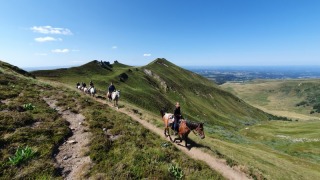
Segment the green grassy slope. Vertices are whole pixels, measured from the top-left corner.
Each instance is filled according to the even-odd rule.
[[[3,71],[10,72],[12,75],[12,73],[15,74],[24,75],[22,76],[30,77],[34,78],[34,75],[24,70],[19,68],[19,67],[11,65],[11,64],[5,62],[0,60],[0,68],[1,68],[0,70]]]
[[[151,132],[129,117],[115,111],[106,105],[103,105],[88,97],[79,93],[79,91],[73,91],[68,88],[60,87],[18,74],[13,70],[0,66],[0,179],[63,179],[58,168],[56,167],[53,154],[57,153],[57,148],[70,134],[69,124],[59,115],[55,109],[51,109],[42,98],[49,97],[57,100],[57,105],[63,109],[68,109],[76,113],[80,113],[84,115],[86,119],[84,125],[89,127],[92,135],[89,146],[90,150],[84,154],[89,155],[93,162],[92,167],[83,170],[82,174],[77,178],[82,179],[141,179],[145,178],[150,179],[174,179],[174,175],[167,170],[171,165],[175,165],[181,168],[185,179],[223,179],[223,177],[211,169],[204,162],[194,161],[180,152],[172,145]],[[24,161],[17,165],[10,164],[9,157],[13,157],[18,147],[27,147],[31,148],[34,154],[31,158]],[[114,140],[109,139],[105,134],[101,127],[107,128],[110,133],[115,134],[118,138]],[[28,110],[23,108],[23,104],[30,104],[35,108]]]
[[[260,121],[266,120],[271,117],[267,114],[247,104],[243,101],[230,93],[222,90],[216,85],[207,79],[189,71],[183,69],[175,65],[164,59],[157,59],[146,66],[138,67],[133,67],[122,65],[119,63],[112,64],[112,69],[106,69],[100,66],[99,62],[94,61],[79,67],[67,69],[44,71],[37,71],[32,73],[38,77],[58,81],[73,85],[77,82],[86,82],[93,80],[97,88],[104,91],[107,87],[110,81],[113,81],[118,89],[122,90],[121,100],[134,104],[142,108],[158,114],[160,109],[164,107],[170,111],[173,111],[173,105],[177,100],[181,103],[183,114],[186,118],[197,121],[202,121],[211,127],[223,127],[229,129],[236,129],[247,124],[253,124]],[[123,75],[128,78],[120,79]]]
[[[70,77],[64,76],[57,78],[53,78],[43,77],[44,73],[42,71],[34,73],[39,77],[63,82],[74,86],[76,81],[84,81],[89,82],[91,77],[96,84],[98,88],[105,90],[110,81],[115,82],[118,89],[122,90],[121,101],[130,102],[125,104],[126,108],[129,107],[129,103],[140,107],[139,112],[142,112],[145,119],[154,123],[160,127],[163,127],[158,110],[163,107],[172,108],[175,101],[180,101],[182,105],[183,114],[188,118],[199,121],[206,121],[205,127],[206,139],[200,140],[190,133],[190,138],[197,143],[197,147],[213,155],[226,159],[227,163],[232,166],[239,165],[239,168],[255,179],[315,179],[320,176],[319,170],[319,141],[315,140],[319,135],[318,126],[318,122],[304,124],[303,122],[266,121],[270,116],[248,105],[238,98],[227,92],[220,89],[214,84],[206,79],[189,71],[182,69],[163,59],[158,59],[145,66],[141,67],[116,66],[111,70],[103,70],[106,75],[95,75],[97,64],[93,64],[93,69],[82,67],[87,69],[87,73],[85,76],[74,73]],[[250,88],[245,90],[247,97],[249,97],[257,102],[267,103],[268,99],[264,93],[249,94],[255,90]],[[119,75],[126,72],[128,79],[120,82]],[[291,141],[298,138],[305,138],[312,141],[294,142]],[[56,73],[59,71],[48,71],[47,73]],[[269,85],[260,88],[267,90]],[[151,116],[146,116],[149,112],[151,112]],[[281,100],[284,98],[277,97]],[[296,103],[300,102],[300,98]]]
[[[245,83],[227,83],[221,86],[223,88],[238,95],[240,97],[251,104],[268,109],[277,113],[283,113],[284,116],[289,116],[294,119],[296,118],[305,120],[312,119],[315,117],[320,117],[320,81],[317,79],[299,79],[295,80],[258,80]]]

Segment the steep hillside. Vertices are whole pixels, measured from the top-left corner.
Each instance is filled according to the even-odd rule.
[[[11,70],[1,70],[0,77],[0,179],[63,179],[69,174],[59,162],[67,162],[67,167],[72,169],[74,179],[174,179],[181,174],[186,179],[224,179],[221,175],[211,169],[205,163],[194,160],[177,150],[175,146],[146,129],[128,116],[114,110],[107,105],[98,102],[84,95],[63,86],[59,86],[23,76],[12,74]],[[91,158],[85,163],[72,164],[79,158]],[[80,154],[72,153],[73,145],[79,145],[77,150]],[[85,139],[81,139],[83,134],[90,132],[90,136]],[[60,150],[60,146],[69,146],[69,150]],[[76,117],[82,116],[80,123]],[[82,144],[81,140],[89,143]],[[67,153],[61,155],[58,153]],[[77,135],[81,137],[73,137]]]
[[[188,119],[205,122],[212,130],[221,128],[234,129],[261,121],[269,119],[273,117],[257,109],[252,107],[237,97],[228,92],[222,90],[212,82],[201,76],[181,68],[164,59],[157,59],[147,65],[140,67],[132,67],[120,64],[119,62],[112,64],[107,68],[103,67],[99,61],[93,61],[82,66],[74,68],[32,72],[38,77],[66,83],[73,85],[77,82],[88,82],[92,79],[96,87],[104,92],[111,81],[115,83],[116,87],[121,90],[121,101],[126,101],[148,110],[154,113],[159,113],[159,109],[164,108],[172,111],[173,105],[176,101],[180,102],[182,107],[183,115]]]
[[[8,63],[4,62],[0,60],[0,73],[2,73],[2,71],[6,71],[8,73],[14,73],[15,75],[20,74],[18,75],[23,75],[23,76],[35,78],[34,75],[16,66],[14,66]]]

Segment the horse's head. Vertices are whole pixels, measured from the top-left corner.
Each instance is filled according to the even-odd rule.
[[[165,114],[165,112],[162,108],[160,111],[161,116],[162,118]]]
[[[195,130],[202,140],[203,139],[205,138],[204,130],[204,126],[203,128],[204,123],[199,123],[196,129]]]

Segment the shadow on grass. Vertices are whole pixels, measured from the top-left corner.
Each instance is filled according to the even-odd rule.
[[[182,143],[185,144],[184,141],[184,140],[181,142],[177,143],[178,146],[179,144],[179,146],[187,148],[188,150],[191,150],[192,148],[205,149],[206,149],[216,154],[216,151],[212,150],[211,147],[201,144],[197,143],[191,139],[189,138],[188,137],[188,142],[187,147],[184,145],[182,145]]]

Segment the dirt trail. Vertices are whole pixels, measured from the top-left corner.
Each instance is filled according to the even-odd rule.
[[[83,126],[83,122],[85,118],[82,114],[76,114],[68,110],[64,110],[60,107],[56,106],[57,101],[53,99],[49,98],[43,98],[51,108],[56,109],[61,116],[70,123],[69,127],[72,131],[72,136],[67,139],[59,148],[59,152],[55,157],[58,167],[62,169],[62,174],[64,178],[68,180],[75,179],[80,179],[81,175],[89,169],[91,164],[91,160],[89,156],[85,156],[84,154],[89,151],[88,145],[90,138],[90,134],[87,127]]]
[[[225,160],[216,158],[206,153],[195,147],[194,147],[189,150],[183,146],[173,143],[177,148],[189,156],[194,159],[203,161],[208,164],[211,168],[222,174],[225,178],[232,180],[245,180],[250,179],[247,175],[239,170],[231,168],[231,167],[226,164]],[[168,141],[170,141],[169,139],[164,137],[163,130],[165,129],[161,129],[150,123],[142,119],[132,112],[127,111],[126,109],[120,109],[122,108],[116,110],[118,111],[125,114],[129,116],[134,120],[138,122],[144,126],[146,128],[157,134]],[[101,103],[110,105],[111,107],[112,105],[103,100],[97,99],[95,99]]]

